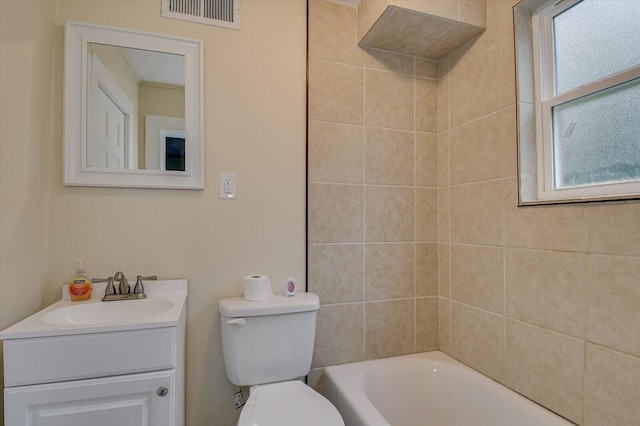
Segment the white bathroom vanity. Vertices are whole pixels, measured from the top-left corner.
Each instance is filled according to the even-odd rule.
[[[187,279],[145,282],[147,299],[101,302],[105,285],[95,284],[91,300],[84,302],[69,302],[65,287],[62,300],[1,332],[0,337],[3,341],[4,365],[4,392],[5,424],[12,426],[184,426],[184,362]]]

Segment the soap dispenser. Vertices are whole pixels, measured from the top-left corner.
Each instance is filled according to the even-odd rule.
[[[78,260],[76,263],[76,270],[69,282],[69,292],[71,301],[82,301],[89,300],[91,297],[92,289],[91,276],[86,272],[84,260]]]

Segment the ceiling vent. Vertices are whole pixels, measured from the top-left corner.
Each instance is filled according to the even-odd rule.
[[[162,0],[162,16],[177,19],[217,26],[234,29],[240,29],[240,0]]]

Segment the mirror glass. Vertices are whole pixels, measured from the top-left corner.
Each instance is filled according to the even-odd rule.
[[[185,77],[184,72],[184,56],[167,53],[93,43],[87,43],[88,77],[87,98],[87,155],[85,160],[87,168],[172,170],[185,171],[184,100]]]
[[[67,23],[66,33],[65,80],[65,185],[148,187],[202,189],[202,151],[201,42],[126,30],[75,23]]]

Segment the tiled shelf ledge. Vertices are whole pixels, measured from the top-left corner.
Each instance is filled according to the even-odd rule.
[[[360,5],[359,21],[360,33],[365,33],[358,45],[362,48],[374,48],[429,59],[439,59],[447,55],[463,44],[475,37],[484,31],[486,26],[486,8],[481,7],[476,10],[460,9],[461,5],[455,8],[454,12],[435,10],[417,10],[412,8],[415,2],[392,0],[385,2],[365,0]],[[474,6],[482,5],[486,6],[486,2],[477,1]],[[380,6],[388,3],[382,11]],[[368,22],[371,27],[366,29]]]

